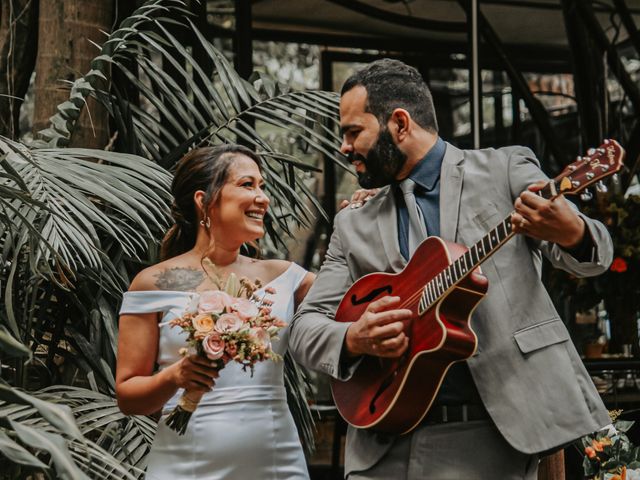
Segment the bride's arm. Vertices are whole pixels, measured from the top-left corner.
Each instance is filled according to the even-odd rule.
[[[298,307],[302,302],[307,293],[311,287],[316,277],[315,273],[308,272],[303,279],[295,293],[295,299],[294,297],[295,306],[296,311]]]
[[[160,411],[166,402],[181,388],[208,392],[214,385],[214,378],[218,378],[218,371],[212,367],[209,360],[195,355],[182,358],[173,364],[154,374],[158,350],[159,335],[158,312],[148,313],[123,314],[120,316],[116,376],[116,393],[118,404],[123,413],[132,414],[149,415]],[[139,274],[133,281],[130,288],[131,291],[154,290],[155,272],[152,267]]]
[[[217,370],[212,367],[207,359],[194,355],[183,358],[155,374],[153,372],[157,354],[158,336],[157,313],[131,315],[127,314],[120,317],[119,341],[116,377],[116,393],[118,404],[123,413],[130,414],[150,415],[162,409],[163,405],[172,397],[179,388],[205,392],[211,390],[214,384],[214,377],[218,376]]]

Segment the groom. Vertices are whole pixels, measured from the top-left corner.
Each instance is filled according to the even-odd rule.
[[[430,479],[437,480],[536,479],[538,456],[609,424],[607,413],[540,279],[541,256],[577,276],[592,276],[606,271],[612,259],[612,241],[603,225],[577,212],[562,196],[551,202],[533,193],[546,178],[531,150],[521,147],[462,151],[440,139],[430,91],[416,69],[394,60],[384,59],[372,63],[346,80],[341,93],[340,122],[343,135],[342,152],[348,155],[364,188],[382,187],[380,192],[360,209],[343,209],[335,218],[334,230],[324,265],[291,326],[290,348],[296,359],[305,365],[345,381],[358,366],[362,355],[398,358],[409,346],[402,327],[411,312],[400,308],[398,297],[385,297],[373,303],[355,323],[338,323],[332,319],[343,294],[356,280],[372,272],[400,272],[418,243],[428,234],[470,246],[513,211],[511,219],[516,236],[481,266],[489,281],[489,292],[473,314],[471,325],[478,337],[478,351],[466,361],[455,364],[448,372],[433,405],[423,422],[410,435],[394,436],[348,427],[344,472],[348,479]]]

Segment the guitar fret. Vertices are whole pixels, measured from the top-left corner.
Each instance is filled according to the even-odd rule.
[[[472,264],[475,265],[478,263],[478,255],[476,246],[474,244],[469,250],[471,258]]]
[[[490,240],[488,236],[484,236],[486,237],[483,237],[482,242],[484,247],[485,253],[485,255],[488,255],[491,251],[492,250]]]
[[[496,227],[496,229],[498,232],[499,240],[500,242],[506,238],[507,234],[503,223],[502,223]]]
[[[424,289],[423,288],[423,293],[421,296],[419,304],[419,311],[422,312],[426,311],[427,307],[427,301],[426,301]]]

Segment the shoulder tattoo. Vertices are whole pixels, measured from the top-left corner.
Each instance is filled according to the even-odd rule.
[[[193,291],[205,280],[205,273],[201,270],[194,268],[184,268],[176,267],[167,269],[157,274],[156,277],[155,286],[160,290]]]

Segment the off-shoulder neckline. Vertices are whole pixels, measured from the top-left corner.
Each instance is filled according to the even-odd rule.
[[[187,296],[201,293],[197,291],[189,291],[167,290],[136,290],[134,291],[128,291],[123,294],[152,294],[156,293],[177,294],[181,294]],[[268,283],[263,285],[258,291],[263,290],[270,285],[278,280],[286,274],[292,269],[295,264],[294,262],[290,262],[289,266],[280,274],[274,278]]]

